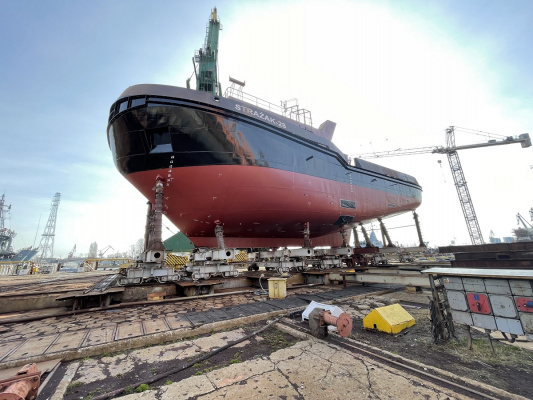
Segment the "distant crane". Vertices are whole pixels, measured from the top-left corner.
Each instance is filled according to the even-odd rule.
[[[516,217],[517,217],[517,221],[518,225],[522,224],[524,228],[518,228],[513,230],[514,233],[517,241],[529,241],[533,240],[533,225],[526,221],[526,220],[519,212]]]
[[[525,219],[519,212],[516,217],[517,217],[517,223],[520,224],[521,222],[524,227],[524,229],[529,229],[533,228],[533,226],[528,222]],[[531,213],[531,210],[530,211]]]
[[[56,224],[58,207],[60,202],[61,193],[55,193],[52,202],[50,214],[43,234],[41,240],[39,247],[41,248],[41,253],[39,259],[49,258],[53,258],[53,253],[55,233]]]
[[[492,137],[488,142],[459,146],[455,146],[455,131],[456,127],[450,126],[446,131],[446,147],[439,146],[425,147],[409,149],[399,149],[391,151],[377,152],[359,155],[358,158],[378,158],[385,157],[431,153],[436,154],[446,154],[448,159],[465,220],[467,225],[471,240],[473,245],[483,244],[484,242],[472,201],[469,193],[466,181],[457,152],[459,150],[504,145],[516,143],[520,143],[522,148],[530,147],[532,143],[528,133],[523,133],[516,137],[496,135],[484,133],[484,136]],[[478,132],[467,129],[459,128],[458,129],[471,133]]]
[[[99,252],[99,257],[102,258],[106,252],[110,249],[114,250],[114,248],[111,248],[113,247],[109,245],[104,248],[104,249]]]
[[[73,248],[69,253],[67,257],[68,260],[72,259],[74,255],[74,254],[76,251],[76,243]]]

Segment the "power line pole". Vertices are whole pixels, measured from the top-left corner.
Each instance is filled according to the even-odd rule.
[[[53,198],[49,217],[43,234],[41,240],[39,247],[41,248],[41,252],[40,259],[49,258],[53,258],[53,254],[55,231],[56,223],[58,207],[60,202],[61,193],[56,193]]]

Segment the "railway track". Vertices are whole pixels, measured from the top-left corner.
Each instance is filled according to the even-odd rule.
[[[506,397],[503,391],[482,384],[478,385],[473,384],[471,380],[467,380],[442,370],[425,366],[417,362],[409,360],[356,341],[349,338],[343,338],[337,335],[328,335],[324,340],[329,343],[336,345],[348,351],[355,357],[360,359],[363,357],[368,358],[377,363],[411,375],[436,384],[441,387],[448,388],[471,399],[506,400],[516,399],[517,397],[510,394]],[[308,334],[308,328],[286,318],[278,323],[303,333]]]
[[[23,295],[26,295],[30,293],[49,294],[67,291],[74,290],[90,286],[102,278],[106,274],[97,274],[99,275],[87,276],[59,277],[51,279],[47,279],[31,281],[25,281],[21,283],[5,282],[6,284],[0,283],[0,297]]]

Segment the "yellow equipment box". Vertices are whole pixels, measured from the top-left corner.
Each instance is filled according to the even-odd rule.
[[[286,289],[286,278],[269,278],[268,281],[269,293],[269,297],[273,299],[281,299],[285,298],[287,294]]]
[[[396,334],[409,327],[413,326],[415,324],[415,320],[400,304],[394,304],[388,306],[376,308],[363,319],[363,327],[366,329],[376,330],[392,334]]]

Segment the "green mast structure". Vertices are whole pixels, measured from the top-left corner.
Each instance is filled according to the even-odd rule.
[[[219,32],[222,28],[217,15],[216,7],[212,10],[207,29],[206,36],[203,48],[196,51],[193,59],[194,71],[196,79],[196,90],[207,92],[217,95],[221,95],[221,86],[218,80],[218,44]],[[187,88],[190,88],[190,77],[187,81]],[[196,65],[198,65],[198,72],[196,66]]]

